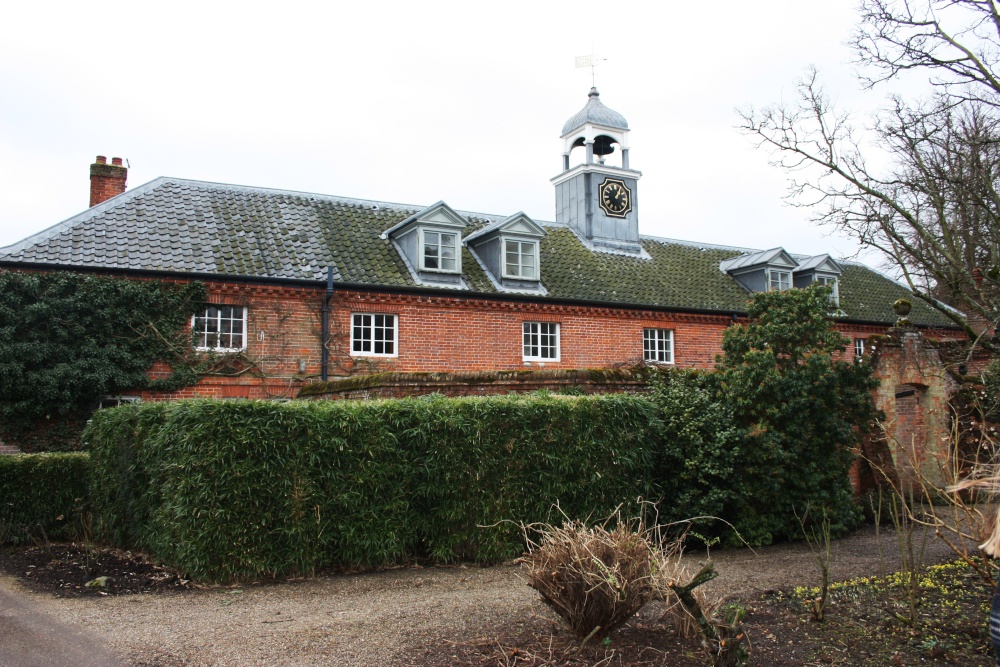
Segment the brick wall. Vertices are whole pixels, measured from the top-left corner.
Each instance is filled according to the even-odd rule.
[[[947,467],[951,453],[949,401],[958,387],[957,381],[946,371],[938,350],[917,331],[904,329],[894,331],[880,341],[880,347],[873,361],[876,375],[882,383],[874,393],[875,404],[885,413],[885,437],[895,471],[896,479],[906,487],[914,483],[918,474],[937,485],[944,482],[943,472]]]
[[[329,378],[381,372],[463,372],[532,369],[581,369],[636,364],[643,359],[643,328],[672,329],[676,367],[710,369],[721,350],[722,333],[733,323],[730,316],[619,309],[593,306],[492,300],[461,295],[424,295],[338,289],[331,300]],[[321,306],[326,293],[323,288],[269,286],[252,283],[208,282],[210,303],[248,306],[247,349],[195,386],[170,394],[143,393],[144,400],[159,400],[183,397],[245,398],[294,397],[302,384],[320,379]],[[351,316],[355,313],[389,314],[397,316],[397,355],[392,357],[352,356],[350,349]],[[522,357],[522,322],[557,322],[560,326],[560,361],[524,361]],[[843,334],[852,340],[885,333],[884,326],[838,325]],[[849,345],[843,357],[853,358],[853,345]],[[165,372],[167,367],[155,367],[153,375]]]
[[[326,291],[320,289],[261,285],[249,283],[206,282],[210,304],[247,306],[247,349],[241,353],[230,355],[197,385],[168,394],[148,392],[138,394],[145,400],[204,397],[219,398],[294,398],[303,382],[320,375],[321,304]],[[152,370],[153,377],[165,375],[170,369],[164,364],[158,364]],[[300,362],[305,362],[305,372],[300,372]]]
[[[337,292],[334,303],[335,329],[343,334],[346,353],[351,314],[356,313],[394,314],[398,319],[399,354],[396,358],[370,358],[369,362],[379,370],[433,372],[519,369],[524,368],[591,368],[642,361],[643,353],[643,328],[673,329],[676,366],[710,368],[720,348],[723,330],[732,322],[728,316],[687,314],[568,305],[530,303],[456,297],[389,294],[374,292]],[[526,362],[522,360],[522,322],[557,322],[560,326],[560,361]]]

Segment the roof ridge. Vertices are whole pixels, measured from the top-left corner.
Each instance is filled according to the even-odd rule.
[[[236,184],[202,180],[171,177],[161,177],[155,180],[224,190],[238,192],[251,192],[286,195],[310,198],[317,198],[344,203],[350,203],[376,205],[380,207],[411,209],[415,211],[423,210],[426,206],[379,200],[375,200],[305,191]]]
[[[428,205],[424,205],[361,198],[315,192],[228,183],[172,177],[159,177],[139,188],[158,181],[179,183],[189,185],[213,187],[230,191],[268,193],[313,198],[319,198],[340,203],[351,203],[409,210],[419,212],[444,201],[444,199]],[[452,208],[455,212],[461,215],[481,218],[491,221],[507,219],[510,215],[472,211]]]
[[[639,234],[640,239],[690,246],[698,248],[708,248],[722,250],[731,250],[746,253],[764,252],[763,250],[736,246],[706,243],[649,235]]]

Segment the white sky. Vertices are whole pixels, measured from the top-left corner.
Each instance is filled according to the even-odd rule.
[[[768,156],[736,131],[736,107],[764,105],[792,97],[795,82],[810,63],[818,67],[827,90],[845,107],[870,110],[880,104],[886,91],[860,93],[845,44],[857,19],[853,0],[723,0],[719,2],[468,2],[128,2],[10,2],[0,23],[0,247],[85,210],[89,195],[89,166],[98,154],[129,160],[129,187],[168,176],[424,205],[443,199],[456,209],[507,215],[522,210],[538,220],[554,220],[554,190],[549,180],[561,170],[560,128],[587,100],[591,70],[574,68],[574,56],[595,52],[607,59],[596,74],[602,101],[630,122],[631,166],[643,172],[638,189],[640,233],[698,241],[843,256],[854,252],[854,244],[807,223],[805,212],[782,205],[786,174],[768,165]]]

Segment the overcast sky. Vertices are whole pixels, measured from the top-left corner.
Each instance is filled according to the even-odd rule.
[[[877,108],[886,91],[862,93],[854,78],[846,42],[856,21],[855,1],[725,0],[718,2],[433,2],[78,2],[17,2],[5,7],[0,33],[0,247],[84,211],[89,201],[89,167],[97,154],[128,159],[130,188],[167,176],[423,205],[442,199],[456,209],[505,215],[521,210],[538,220],[554,219],[554,190],[549,180],[561,170],[561,125],[587,102],[591,70],[574,68],[574,57],[595,52],[606,60],[596,74],[602,101],[630,122],[631,166],[643,173],[638,188],[640,233],[762,249],[781,245],[793,252],[851,254],[856,246],[806,222],[805,212],[782,205],[786,177],[737,130],[736,108],[788,99],[807,65],[817,65],[825,85],[842,106],[862,111]]]

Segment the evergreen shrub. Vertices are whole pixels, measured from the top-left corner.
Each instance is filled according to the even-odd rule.
[[[757,294],[748,306],[748,323],[731,326],[723,335],[723,351],[711,380],[716,383],[718,400],[726,403],[740,432],[740,447],[733,457],[732,494],[723,513],[752,545],[800,538],[803,530],[796,515],[827,516],[832,534],[839,534],[860,524],[861,512],[850,483],[849,472],[862,439],[882,416],[876,407],[871,392],[879,385],[869,364],[857,363],[843,354],[849,341],[834,329],[830,317],[829,287],[815,287]]]
[[[143,390],[171,391],[195,383],[200,377],[202,359],[191,350],[190,318],[207,296],[204,284],[199,282],[177,283],[80,274],[69,272],[37,273],[0,270],[0,438],[29,451],[77,449],[82,427],[103,396]],[[173,370],[169,376],[152,380],[147,373],[156,361],[163,361]]]
[[[162,402],[145,402],[127,404],[98,411],[87,428],[85,439],[92,454],[89,498],[95,529],[104,540],[123,548],[149,548],[149,531],[154,509],[160,506],[159,490],[153,485],[150,471],[154,468],[154,451],[147,446],[166,421],[166,416],[175,404]]]
[[[95,461],[94,502],[97,531],[102,538],[148,548],[160,558],[198,579],[227,580],[310,571],[323,566],[369,566],[399,562],[417,555],[441,561],[464,559],[493,562],[521,554],[524,544],[519,524],[551,520],[555,503],[570,517],[604,516],[648,493],[656,410],[647,399],[628,395],[569,397],[537,394],[451,399],[438,397],[360,402],[258,402],[183,401],[168,405],[142,404],[98,412],[86,433]]]
[[[20,454],[0,456],[0,544],[73,537],[87,499],[89,455],[85,453],[43,453],[39,454]]]
[[[712,373],[677,369],[655,371],[651,376],[649,397],[657,407],[661,426],[652,477],[659,491],[661,520],[679,521],[701,517],[692,527],[700,534],[717,536],[725,530],[725,525],[708,517],[724,518],[734,499],[734,477],[740,474],[738,466],[742,452],[743,434],[737,426],[728,401],[717,396],[717,387]]]

